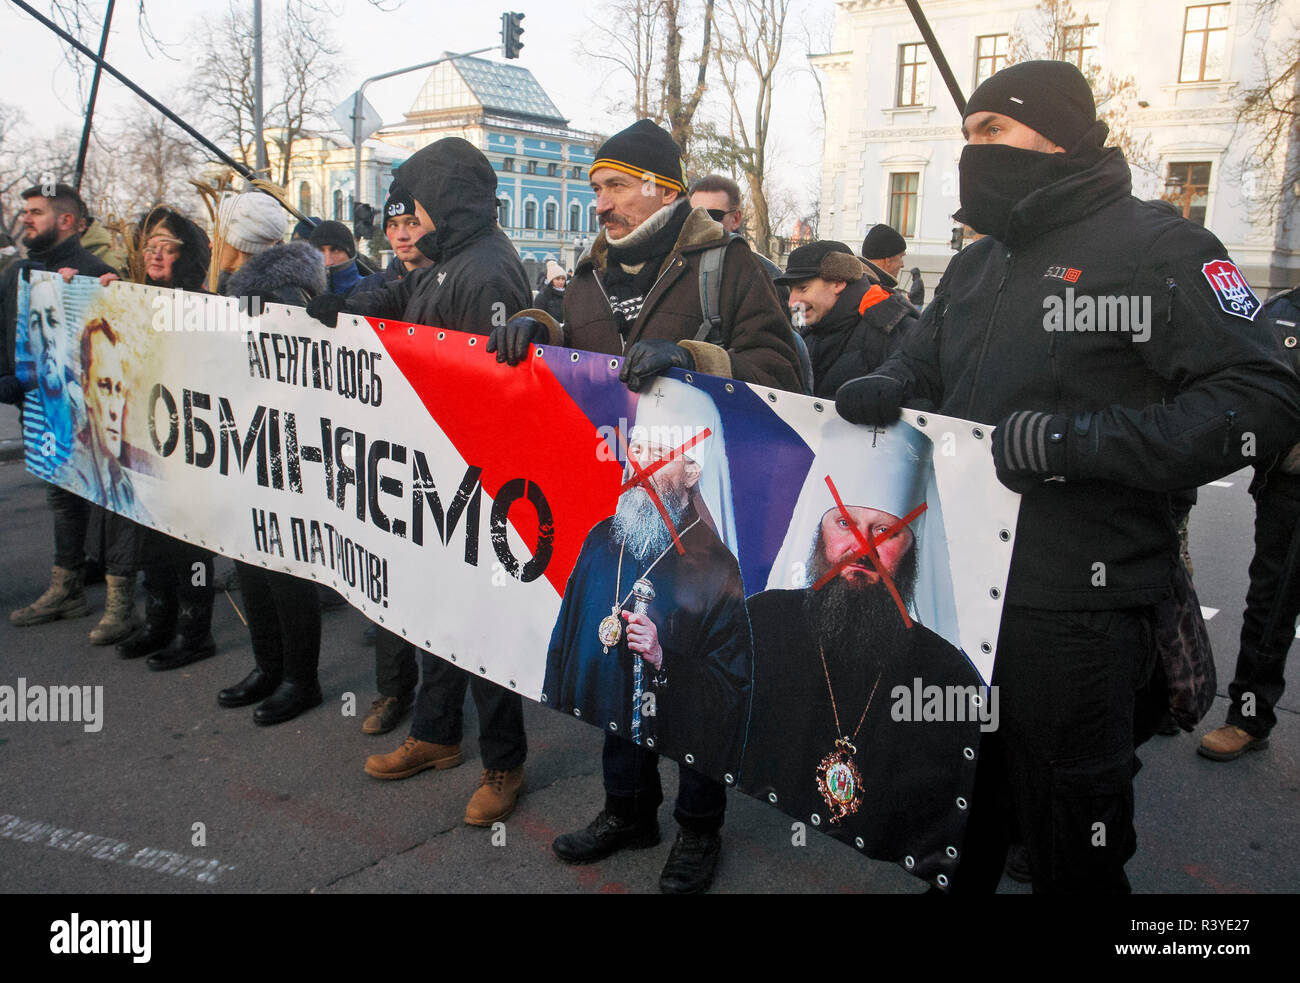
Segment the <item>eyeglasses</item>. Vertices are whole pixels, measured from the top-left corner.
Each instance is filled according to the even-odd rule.
[[[707,209],[707,211],[710,217],[714,220],[720,222],[729,214],[736,210]]]
[[[160,254],[170,256],[179,256],[180,252],[179,241],[169,241],[171,240],[160,243],[151,243],[145,246],[142,250],[142,254],[146,257]]]

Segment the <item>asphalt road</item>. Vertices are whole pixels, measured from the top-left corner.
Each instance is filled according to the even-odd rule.
[[[239,680],[253,665],[246,631],[227,597],[219,594],[214,629],[219,655],[186,669],[158,674],[85,640],[103,604],[103,586],[90,588],[92,617],[19,630],[0,617],[0,683],[103,685],[103,729],[90,734],[78,723],[0,723],[0,872],[5,892],[129,893],[368,892],[653,892],[674,831],[668,806],[661,810],[666,840],[657,848],[621,854],[591,867],[565,867],[549,851],[554,836],[584,826],[601,807],[600,734],[592,727],[527,702],[527,792],[501,836],[462,825],[463,808],[477,784],[481,765],[471,739],[463,766],[395,782],[376,782],[361,771],[366,755],[395,749],[407,730],[370,738],[359,727],[374,692],[372,651],[362,645],[363,618],[351,609],[325,614],[321,673],[326,705],[284,725],[256,728],[249,709],[225,710],[215,704],[216,691]],[[1244,470],[1203,491],[1191,522],[1196,581],[1217,655],[1220,699],[1196,734],[1156,738],[1140,752],[1145,766],[1137,778],[1139,852],[1128,868],[1134,891],[1148,893],[1297,892],[1300,888],[1300,734],[1295,663],[1270,748],[1229,764],[1209,762],[1193,753],[1200,733],[1222,723],[1252,548],[1253,511]],[[723,858],[714,893],[919,893],[925,886],[899,868],[865,858],[811,831],[804,846],[792,844],[791,821],[765,804],[734,792],[729,798]],[[47,584],[52,528],[41,483],[13,462],[0,464],[0,516],[4,517],[0,613],[28,604]],[[358,716],[341,714],[344,693],[355,694]],[[671,803],[676,769],[667,767],[665,791]],[[465,730],[477,733],[471,700]],[[1028,890],[1004,879],[1003,892]]]

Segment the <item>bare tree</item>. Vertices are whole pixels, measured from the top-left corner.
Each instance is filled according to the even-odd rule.
[[[1107,123],[1110,130],[1106,144],[1120,148],[1131,166],[1155,173],[1157,164],[1150,156],[1148,136],[1138,140],[1132,126],[1132,109],[1137,100],[1136,78],[1132,75],[1122,76],[1106,71],[1089,52],[1094,33],[1100,25],[1077,12],[1067,0],[1039,0],[1038,6],[1020,20],[1009,44],[1008,64],[1035,59],[1066,61],[1077,65],[1091,87],[1099,119]]]
[[[614,106],[639,118],[649,118],[669,129],[689,161],[694,138],[693,121],[707,90],[707,74],[713,42],[715,0],[702,0],[699,18],[686,0],[607,0],[594,18],[589,18],[590,29],[582,50],[585,56],[613,65],[614,73],[632,86],[631,98],[614,99]],[[690,35],[698,30],[698,55],[683,59],[683,49]]]
[[[286,185],[293,157],[293,145],[312,124],[323,122],[334,102],[330,92],[340,76],[339,52],[324,19],[299,2],[290,2],[283,19],[264,32],[264,49],[274,52],[264,68],[264,136],[274,145],[279,169],[272,177]],[[225,14],[215,20],[205,20],[199,32],[201,55],[187,92],[200,103],[218,138],[238,148],[235,155],[250,166],[256,161],[254,105],[253,23],[246,10],[236,7],[233,0]]]
[[[716,30],[720,41],[714,48],[718,73],[728,97],[743,154],[740,165],[748,186],[748,213],[755,249],[764,256],[770,256],[772,250],[767,179],[767,148],[771,118],[773,89],[784,44],[785,24],[791,0],[722,0],[717,17]],[[748,124],[742,102],[751,92],[753,100]]]
[[[1270,222],[1280,218],[1282,229],[1288,229],[1300,207],[1300,25],[1292,23],[1292,32],[1280,49],[1260,51],[1259,56],[1260,75],[1256,84],[1236,90],[1236,136],[1240,136],[1245,150],[1237,169],[1251,205],[1260,209]],[[1277,16],[1282,6],[1275,0],[1257,0],[1254,13],[1257,24]]]

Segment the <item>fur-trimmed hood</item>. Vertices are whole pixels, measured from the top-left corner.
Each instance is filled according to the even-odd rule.
[[[703,249],[719,243],[729,237],[719,222],[713,220],[704,208],[694,208],[687,217],[676,242],[663,262],[661,273],[674,255]],[[575,272],[575,277],[591,266],[603,274],[608,258],[608,245],[606,230],[602,229],[588,253],[580,262]]]
[[[226,296],[257,295],[272,299],[281,291],[303,291],[308,299],[324,292],[326,288],[326,271],[321,253],[304,240],[275,246],[266,251],[249,257],[241,268],[228,277],[221,291]]]

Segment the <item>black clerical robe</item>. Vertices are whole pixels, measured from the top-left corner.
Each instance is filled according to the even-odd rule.
[[[664,655],[661,670],[642,660],[642,686],[639,744],[683,762],[718,780],[738,772],[749,705],[752,647],[740,573],[736,559],[691,506],[678,531],[685,554],[671,546],[647,576],[656,591],[647,613],[657,628]],[[620,568],[620,547],[611,534],[612,518],[598,523],[589,533],[568,582],[548,650],[543,702],[631,740],[633,721],[633,654],[627,647],[626,621],[617,644],[605,650],[598,636],[599,625],[656,558],[653,554],[641,562],[625,551]],[[624,609],[633,610],[634,598],[629,598]]]
[[[956,860],[948,848],[960,851],[981,732],[977,714],[964,702],[968,720],[916,720],[916,687],[982,686],[978,674],[960,650],[915,621],[902,651],[880,654],[888,661],[854,673],[843,669],[845,660],[829,660],[840,723],[839,734],[819,648],[805,612],[804,590],[769,590],[748,599],[755,651],[752,712],[740,781],[743,790],[778,806],[789,815],[849,843],[874,858],[902,863],[912,857],[910,871],[929,880],[944,872],[950,879]],[[857,811],[834,824],[817,782],[817,765],[834,752],[837,736],[852,735],[870,698],[870,707],[853,742],[858,750],[853,759],[861,775],[861,801]],[[899,704],[906,690],[906,707]]]

